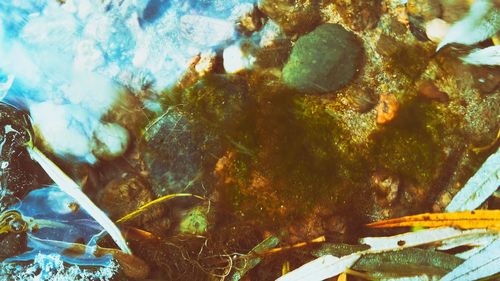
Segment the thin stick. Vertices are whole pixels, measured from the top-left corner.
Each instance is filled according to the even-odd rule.
[[[140,207],[136,210],[131,213],[128,214],[121,218],[116,221],[118,223],[122,223],[136,217],[146,210],[152,206],[164,201],[179,197],[193,197],[202,200],[206,200],[203,197],[189,193],[178,193],[176,194],[170,194],[156,199]]]
[[[32,159],[39,163],[41,166],[50,177],[59,187],[63,191],[76,200],[79,205],[104,228],[122,251],[128,254],[132,254],[132,253],[121,233],[117,226],[110,220],[108,216],[91,201],[81,190],[79,186],[37,148],[28,146],[27,149]]]

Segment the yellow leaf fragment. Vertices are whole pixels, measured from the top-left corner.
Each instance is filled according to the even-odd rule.
[[[500,230],[500,210],[477,210],[473,211],[469,211],[448,213],[427,213],[374,222],[367,225],[368,227],[377,228],[408,227],[455,227],[463,229],[468,229],[485,228],[495,230]]]
[[[472,151],[477,154],[480,153],[487,151],[494,147],[498,142],[500,139],[500,129],[499,129],[497,134],[494,140],[490,143],[484,146],[480,147],[474,147],[473,146]]]
[[[338,278],[337,277],[337,281],[347,281],[347,275],[344,271],[344,273],[340,274]]]
[[[289,261],[285,261],[282,265],[282,271],[281,275],[284,275],[288,273],[289,271],[290,273],[290,265]]]

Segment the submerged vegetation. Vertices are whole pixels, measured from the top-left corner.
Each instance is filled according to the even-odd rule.
[[[19,17],[11,18],[14,28],[0,38],[0,60],[17,44],[23,64],[39,65],[39,69],[23,76],[8,58],[0,61],[0,74],[14,72],[18,80],[0,80],[0,260],[0,279],[19,280],[240,280],[398,280],[405,277],[414,280],[471,280],[498,275],[500,221],[498,215],[500,108],[498,65],[469,65],[459,58],[498,46],[498,38],[487,39],[500,29],[496,21],[500,7],[491,0],[476,0],[472,6],[466,1],[360,1],[249,1],[91,1],[57,1],[28,6],[0,4]],[[75,40],[66,47],[68,54],[52,65],[53,51],[46,51],[44,61],[33,55],[36,47],[54,37]],[[33,22],[16,22],[30,15],[44,24],[45,16],[66,29],[39,37]],[[487,28],[485,37],[461,38],[455,34],[464,23],[468,29]],[[105,35],[91,35],[98,24],[108,28]],[[49,75],[67,62],[76,68]],[[476,10],[482,5],[491,9],[483,13]],[[0,9],[0,30],[5,20]],[[47,79],[47,86],[35,83]]]

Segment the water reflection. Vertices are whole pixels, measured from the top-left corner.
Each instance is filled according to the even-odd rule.
[[[63,261],[71,264],[82,265],[98,265],[102,266],[110,264],[112,257],[110,253],[96,251],[97,247],[96,242],[103,232],[102,227],[85,212],[72,198],[55,186],[51,186],[32,191],[21,201],[5,212],[0,217],[0,233],[11,232],[17,233],[26,232],[28,251],[17,256],[8,258],[4,262],[32,261],[38,254],[60,254]]]

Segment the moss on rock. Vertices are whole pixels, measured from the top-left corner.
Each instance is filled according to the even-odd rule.
[[[355,34],[344,29],[341,25],[335,24],[323,24],[310,33],[298,39],[294,46],[290,57],[287,63],[283,69],[283,79],[286,85],[303,92],[312,93],[327,93],[335,91],[348,84],[359,70],[363,50]]]

